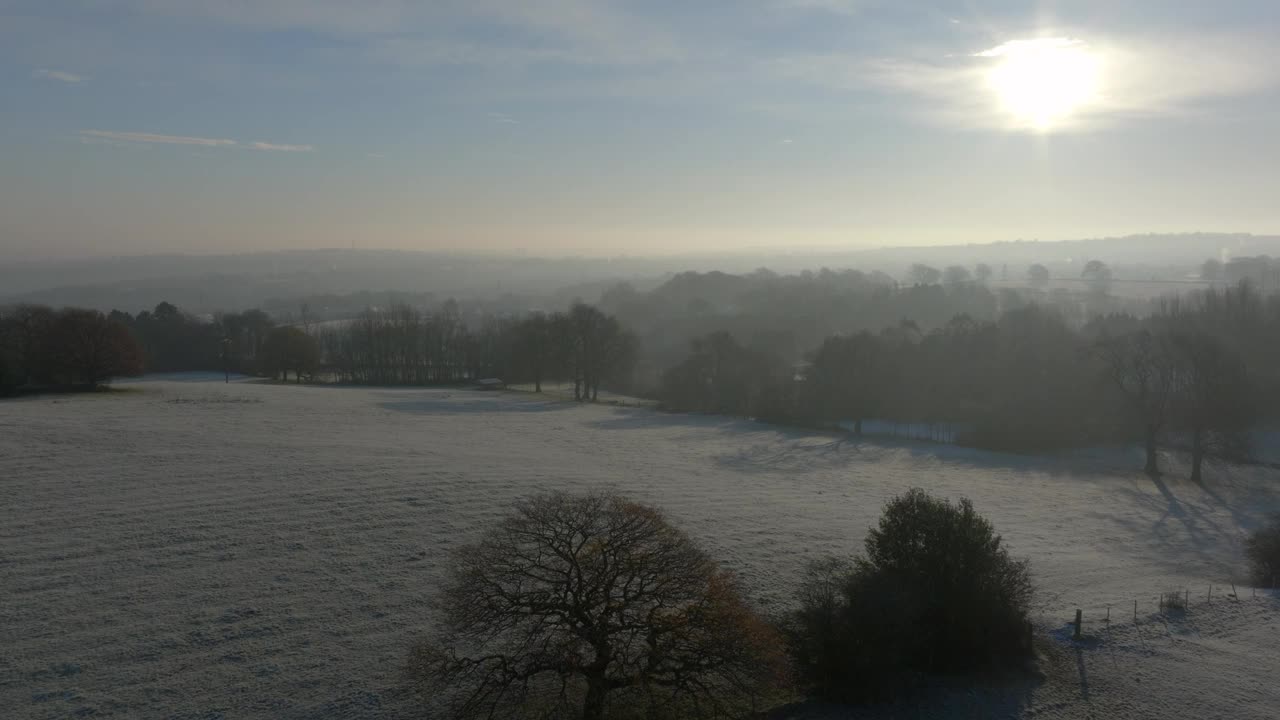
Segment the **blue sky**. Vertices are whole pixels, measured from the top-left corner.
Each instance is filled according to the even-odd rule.
[[[1155,231],[1280,231],[1280,4],[1269,0],[1180,1],[728,0],[364,0],[0,0],[0,250],[9,258],[346,246],[608,254],[640,254],[767,247],[864,246],[1068,238]]]

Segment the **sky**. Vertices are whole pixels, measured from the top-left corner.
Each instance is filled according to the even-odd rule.
[[[1270,0],[1059,0],[350,0],[0,0],[0,260],[349,246],[559,254],[635,255],[755,249],[862,247],[1097,237],[1149,232],[1280,232],[1280,3]]]

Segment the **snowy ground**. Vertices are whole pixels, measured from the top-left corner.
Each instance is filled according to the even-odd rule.
[[[1280,507],[1280,470],[1214,467],[1203,488],[1175,478],[1154,482],[1140,474],[1137,451],[1102,451],[1051,458],[1029,458],[918,444],[866,443],[715,417],[661,414],[644,408],[582,406],[515,393],[314,387],[214,381],[199,377],[130,383],[130,392],[21,399],[0,407],[0,717],[281,718],[408,718],[398,674],[408,643],[431,619],[425,602],[448,551],[498,519],[512,499],[538,490],[612,485],[662,506],[740,576],[766,608],[787,601],[789,586],[808,557],[855,551],[886,500],[914,485],[953,497],[967,495],[994,521],[1015,554],[1029,557],[1042,590],[1038,618],[1043,631],[1045,681],[1013,691],[949,695],[942,714],[916,706],[908,717],[1268,718],[1279,713],[1280,601],[1243,587],[1241,535]],[[1159,592],[1192,587],[1193,610],[1168,626],[1154,615]],[[1077,647],[1059,633],[1078,606],[1092,640]],[[1241,599],[1226,599],[1234,580]],[[1211,583],[1215,602],[1203,605]]]

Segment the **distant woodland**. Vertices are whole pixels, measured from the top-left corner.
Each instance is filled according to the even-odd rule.
[[[684,272],[647,291],[622,282],[604,290],[595,302],[571,301],[561,308],[503,311],[423,294],[407,298],[360,296],[370,303],[342,318],[303,302],[291,313],[248,310],[195,316],[166,301],[138,314],[16,305],[0,310],[0,389],[7,393],[95,387],[119,375],[190,370],[234,372],[293,382],[383,385],[440,385],[494,378],[538,392],[547,384],[571,386],[579,401],[595,401],[602,389],[657,400],[671,410],[733,414],[776,422],[861,432],[872,426],[920,425],[939,428],[938,438],[980,447],[1025,451],[1136,441],[1147,447],[1147,471],[1158,472],[1159,447],[1189,451],[1197,477],[1207,459],[1247,460],[1249,430],[1273,420],[1280,400],[1280,263],[1265,257],[1202,264],[1202,283],[1149,298],[1121,295],[1112,268],[1093,260],[1068,287],[1053,286],[1050,269],[1033,263],[1017,282],[997,282],[992,266],[910,266],[900,280],[879,272],[824,270],[786,275],[763,269],[745,274]]]

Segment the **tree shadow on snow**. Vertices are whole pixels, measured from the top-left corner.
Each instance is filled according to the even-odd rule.
[[[377,403],[378,407],[398,412],[420,415],[456,415],[510,413],[541,413],[559,411],[575,407],[575,404],[557,401],[541,401],[509,398],[501,395],[484,395],[477,393],[469,396],[470,391],[458,391],[430,396],[409,396],[402,399],[388,400]]]
[[[124,385],[163,383],[226,384],[227,379],[223,372],[200,371],[189,371],[185,372],[163,373],[148,374],[138,377],[120,379],[115,382]],[[257,377],[232,373],[229,378],[231,384],[244,383],[253,383],[262,379]]]
[[[1116,473],[1115,465],[1087,458],[1053,455],[1027,456],[901,438],[860,436],[839,432],[828,432],[765,426],[757,429],[770,429],[772,437],[718,458],[718,462],[729,469],[741,472],[789,472],[824,469],[878,462],[892,455],[904,454],[921,463],[936,462],[944,472],[947,465],[968,469],[987,470],[1022,470],[1057,478],[1094,477]]]
[[[845,705],[814,700],[793,703],[773,710],[763,716],[767,720],[900,720],[905,718],[939,720],[982,718],[1021,718],[1032,705],[1035,691],[1046,681],[1039,672],[1026,672],[988,680],[938,680],[907,699],[889,703],[858,705]]]
[[[586,423],[588,427],[605,430],[659,429],[673,427],[684,427],[713,429],[728,432],[751,432],[773,430],[777,428],[745,419],[721,415],[673,412],[644,408],[615,408],[607,418]]]
[[[1260,525],[1280,506],[1280,496],[1274,483],[1264,476],[1271,471],[1244,469],[1237,472],[1224,471],[1197,484],[1171,475],[1153,478],[1135,475],[1128,485],[1116,485],[1116,510],[1101,509],[1090,514],[1117,525],[1135,537],[1147,539],[1168,550],[1163,559],[1157,558],[1170,572],[1185,573],[1189,559],[1211,566],[1223,566],[1224,579],[1239,562],[1241,531]],[[1219,508],[1226,512],[1231,521],[1213,517],[1212,512]],[[1132,512],[1133,507],[1146,510],[1135,516]],[[1272,480],[1280,478],[1280,474],[1272,473]]]

